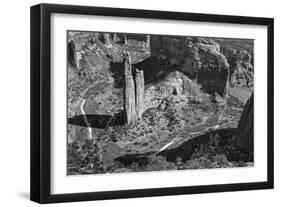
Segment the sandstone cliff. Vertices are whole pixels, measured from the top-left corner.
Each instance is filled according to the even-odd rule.
[[[245,106],[241,117],[239,123],[238,127],[237,140],[237,145],[239,148],[252,151],[253,150],[254,136],[254,100],[253,93],[245,105]]]
[[[151,36],[151,56],[160,59],[167,59],[170,63],[170,65],[176,65],[180,71],[187,75],[189,78],[197,80],[198,84],[200,84],[205,91],[212,93],[217,92],[222,95],[225,95],[226,88],[229,71],[229,65],[225,56],[220,51],[220,46],[214,41],[208,38],[188,37],[159,36]]]
[[[222,51],[225,55],[227,58],[230,65],[230,85],[233,86],[252,86],[254,81],[254,74],[253,59],[251,53],[243,49],[235,49],[231,47],[227,46],[229,47],[222,47]]]

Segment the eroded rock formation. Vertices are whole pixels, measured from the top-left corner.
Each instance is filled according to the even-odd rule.
[[[75,66],[76,62],[76,56],[75,51],[76,53],[75,44],[73,40],[70,40],[68,43],[67,48],[68,46],[67,53],[68,59],[68,63],[73,66]]]
[[[230,85],[233,86],[252,86],[254,81],[254,75],[253,60],[252,56],[249,51],[244,50],[240,50],[229,47],[224,47],[223,46],[222,51],[225,55],[227,58],[230,65]]]
[[[125,119],[126,123],[130,123],[136,120],[137,116],[136,114],[135,97],[135,85],[133,77],[132,70],[130,54],[128,53],[124,53],[123,61],[124,67],[124,107]]]
[[[196,81],[200,84],[205,91],[212,93],[217,92],[222,95],[225,95],[227,86],[227,80],[229,72],[229,65],[225,56],[220,52],[220,48],[219,44],[208,38],[188,37],[159,36],[158,36],[151,36],[151,56],[162,59],[168,59],[171,65],[177,65],[179,70],[188,76],[189,78],[198,80]]]
[[[149,49],[150,45],[150,35],[146,35],[146,47],[148,47]]]
[[[80,69],[80,62],[82,58],[83,54],[83,50],[82,52],[80,48],[76,46],[73,40],[70,40],[68,43],[68,48],[67,52],[68,58],[68,63],[72,65],[72,66],[78,68],[76,69]]]
[[[135,77],[136,99],[136,107],[137,117],[140,118],[141,118],[142,114],[144,110],[144,76],[143,71],[136,69]]]
[[[127,45],[128,44],[127,41],[127,36],[128,35],[124,34],[124,44]]]
[[[241,117],[239,123],[238,127],[237,140],[237,145],[239,148],[252,151],[253,150],[254,136],[254,95],[252,94],[245,106]]]
[[[110,34],[108,33],[103,33],[103,42],[106,46],[110,45]]]
[[[113,33],[113,42],[117,42],[118,40],[118,38],[117,33]]]
[[[169,74],[162,80],[155,84],[148,85],[145,91],[145,93],[144,110],[145,110],[151,107],[162,107],[160,106],[164,100],[172,97],[180,99],[181,98],[190,98],[199,100],[205,98],[205,94],[201,91],[199,89],[192,81],[192,80],[182,73],[178,71],[174,71]]]
[[[127,52],[125,52],[123,57],[124,73],[124,107],[125,121],[126,123],[130,123],[135,121],[139,118],[141,118],[144,108],[144,78],[143,71],[135,70],[134,72],[132,67],[131,62],[130,54]]]

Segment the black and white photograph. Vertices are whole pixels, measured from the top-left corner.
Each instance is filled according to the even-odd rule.
[[[126,33],[119,33],[104,31],[90,31],[68,30],[65,47],[67,54],[66,72],[67,76],[67,170],[67,175],[99,174],[178,170],[250,167],[255,167],[254,156],[254,57],[255,40],[223,37],[187,36]]]

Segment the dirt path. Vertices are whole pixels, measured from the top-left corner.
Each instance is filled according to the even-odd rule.
[[[189,135],[198,135],[211,130],[215,130],[219,128],[221,124],[220,123],[222,117],[227,107],[227,104],[222,111],[218,119],[218,121],[216,125],[209,127],[206,128],[202,130],[195,132],[191,132],[187,134]],[[172,141],[171,141],[165,145],[156,153],[154,154],[156,155],[162,151],[166,149],[173,144],[183,138],[188,139],[188,137],[182,137],[183,133],[187,133],[185,132],[178,134]],[[202,119],[202,121],[196,125],[201,125],[205,123],[209,118],[212,118],[209,116],[204,116]]]
[[[83,107],[85,103],[85,99],[82,99],[82,101],[80,107],[81,113],[83,116],[83,118],[88,130],[88,139],[91,140],[93,139],[92,133],[92,129],[90,123],[89,123]],[[95,139],[94,142],[95,144]]]

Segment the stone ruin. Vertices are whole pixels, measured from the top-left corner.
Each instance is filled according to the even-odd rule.
[[[142,70],[134,69],[133,68],[131,62],[130,54],[126,51],[123,56],[124,77],[124,87],[123,89],[124,93],[123,97],[124,101],[124,115],[125,123],[131,123],[135,121],[141,117],[144,110],[144,75]]]

